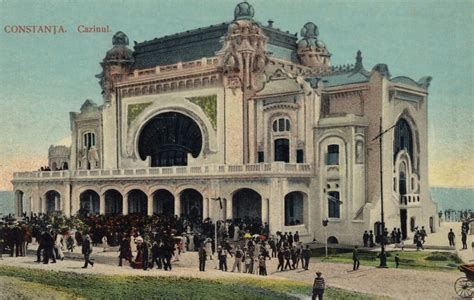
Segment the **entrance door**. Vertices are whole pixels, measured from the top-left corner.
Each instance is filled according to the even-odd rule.
[[[402,239],[405,240],[407,237],[407,210],[405,209],[400,209],[400,223],[402,235]]]

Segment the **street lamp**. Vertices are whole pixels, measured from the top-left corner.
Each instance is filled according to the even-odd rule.
[[[382,117],[380,117],[379,134],[371,140],[373,141],[377,139],[379,140],[379,146],[380,180],[380,187],[381,209],[381,219],[382,235],[381,246],[380,263],[379,267],[383,268],[387,268],[385,248],[385,238],[384,234],[385,230],[384,213],[383,188],[383,176],[382,145],[383,135],[388,132],[396,126],[396,124],[387,129],[383,132],[382,123]]]

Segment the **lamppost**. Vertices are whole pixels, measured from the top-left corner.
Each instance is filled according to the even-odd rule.
[[[396,124],[387,129],[383,132],[382,123],[382,117],[380,117],[379,134],[371,140],[373,141],[377,139],[379,140],[379,159],[380,167],[379,165],[380,173],[380,188],[381,210],[381,229],[382,233],[381,246],[380,263],[379,267],[384,268],[388,268],[386,261],[385,244],[385,238],[384,234],[385,230],[384,213],[383,188],[383,165],[382,149],[383,135],[392,129],[396,126]]]
[[[215,251],[217,251],[218,245],[218,224],[219,224],[221,220],[217,219],[216,218],[215,225]],[[219,201],[220,212],[221,210],[222,212],[223,207],[222,203],[222,198],[220,197],[216,197],[218,198],[211,198],[211,200],[218,201]],[[226,200],[224,197],[223,200],[227,201]]]
[[[328,255],[328,235],[327,231],[328,219],[326,218],[322,220],[322,224],[325,228],[325,256],[327,259]]]

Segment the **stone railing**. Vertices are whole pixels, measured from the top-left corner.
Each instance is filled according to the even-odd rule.
[[[214,67],[218,65],[219,61],[217,57],[212,57],[210,58],[203,58],[195,61],[179,62],[175,64],[167,65],[157,66],[153,68],[143,69],[136,70],[128,75],[128,78],[131,79],[146,76],[159,74],[168,72],[181,70],[186,69],[198,68],[202,68],[210,66]]]
[[[163,167],[128,169],[108,169],[86,170],[43,171],[23,172],[14,173],[13,180],[20,181],[23,179],[34,179],[79,178],[96,178],[119,177],[181,177],[201,175],[204,176],[237,176],[250,177],[270,175],[309,177],[313,174],[313,167],[309,164],[295,164],[274,162],[276,163],[247,164],[245,165],[220,165],[216,164],[210,165],[188,166]]]
[[[403,195],[400,195],[400,204],[406,206],[419,206],[420,204],[420,195],[418,194],[407,194]]]

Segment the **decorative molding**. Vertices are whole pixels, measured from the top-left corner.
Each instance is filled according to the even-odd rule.
[[[152,104],[152,102],[149,102],[145,103],[129,104],[127,107],[127,123],[129,127],[130,125],[142,111],[150,105]]]
[[[203,96],[199,96],[187,98],[187,100],[188,100],[194,104],[198,105],[204,112],[209,119],[214,129],[217,129],[217,95],[213,95]]]

